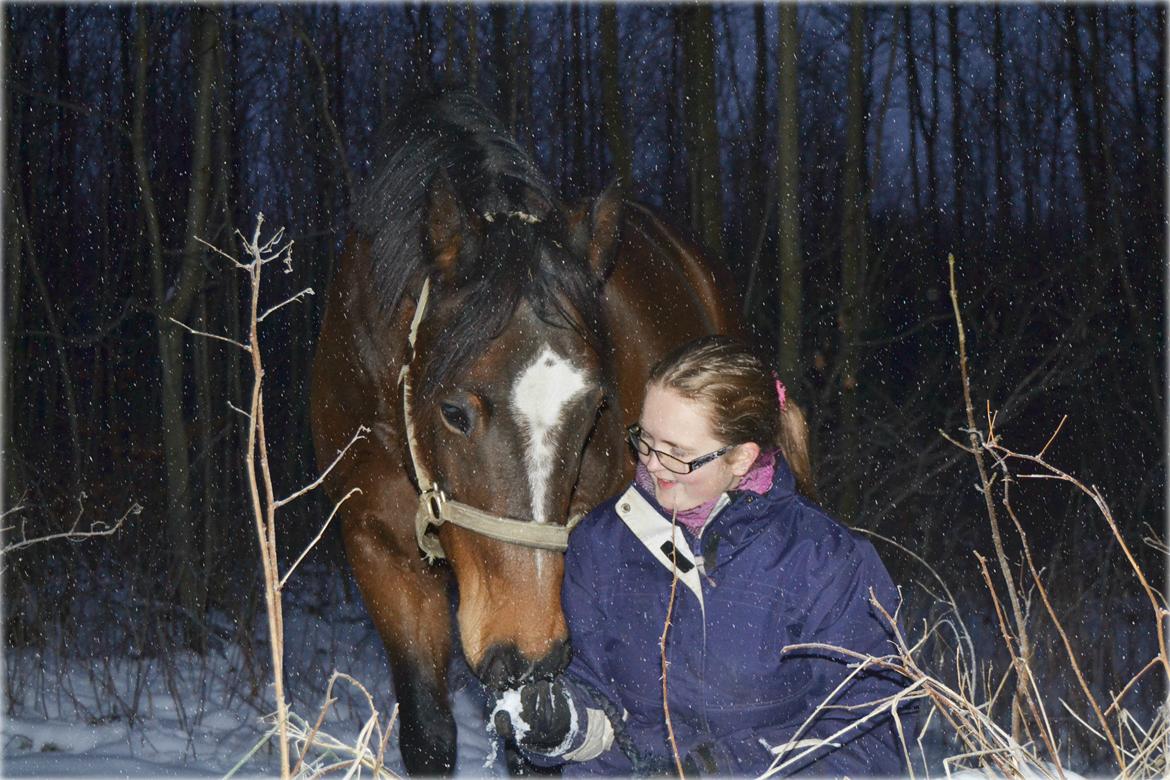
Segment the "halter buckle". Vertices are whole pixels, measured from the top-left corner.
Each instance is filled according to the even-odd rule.
[[[437,525],[442,523],[442,517],[443,507],[446,503],[448,498],[443,490],[438,487],[433,487],[422,494],[422,498],[429,514],[431,518]]]

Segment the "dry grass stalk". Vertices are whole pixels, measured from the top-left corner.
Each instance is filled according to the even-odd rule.
[[[961,315],[955,275],[955,261],[952,253],[948,258],[950,296],[955,317],[958,335],[960,368],[970,448],[977,465],[994,547],[1000,571],[1007,585],[1007,591],[1014,618],[1019,649],[1018,657],[1025,666],[1031,660],[1032,650],[1027,628],[1027,620],[1019,601],[1017,588],[1004,548],[996,510],[991,493],[991,477],[984,461],[974,415],[967,361],[965,331]],[[1022,723],[1020,703],[1026,694],[1026,686],[1023,674],[1017,677],[1016,693],[1013,702],[1013,734],[1019,741]]]
[[[685,780],[685,776],[673,729],[668,699],[668,690],[667,675],[668,665],[666,645],[676,596],[679,572],[677,564],[677,550],[672,540],[671,545],[672,578],[667,611],[660,640],[660,651],[662,690],[664,717],[668,739],[677,774],[680,779]],[[672,539],[678,540],[677,509],[672,512]]]
[[[922,638],[910,645],[895,619],[871,598],[871,602],[893,628],[895,652],[879,658],[839,647],[807,644],[785,647],[784,652],[802,647],[828,650],[856,660],[855,674],[866,668],[884,668],[899,673],[911,682],[903,699],[917,699],[927,706],[917,741],[926,764],[923,737],[936,716],[951,727],[963,750],[942,760],[946,774],[975,765],[1007,777],[1065,777],[1070,774],[1059,756],[1059,741],[1046,708],[1048,704],[1033,669],[1028,633],[1030,599],[1022,584],[1017,584],[1003,549],[993,491],[999,486],[1001,503],[1020,539],[1026,572],[1062,644],[1066,663],[1093,713],[1087,720],[1064,701],[1059,703],[1093,737],[1108,745],[1119,779],[1166,777],[1170,747],[1169,711],[1165,701],[1145,727],[1124,705],[1125,699],[1151,670],[1160,669],[1163,687],[1170,683],[1170,659],[1167,655],[1165,631],[1169,617],[1165,596],[1152,587],[1124,538],[1099,488],[1085,484],[1044,460],[1063,425],[1064,419],[1036,456],[1018,453],[1003,446],[995,432],[995,417],[988,406],[986,433],[976,429],[966,364],[965,344],[951,258],[951,296],[959,331],[961,372],[967,416],[969,446],[944,436],[975,457],[980,473],[980,485],[991,524],[999,567],[1005,581],[1009,609],[1005,609],[987,561],[975,553],[1010,662],[1009,671],[979,695],[973,642],[963,643],[962,615],[944,582],[945,602],[959,625],[944,617],[928,625],[924,620]],[[1033,556],[1024,527],[1011,500],[1011,485],[1024,478],[1058,480],[1068,483],[1093,501],[1118,544],[1152,608],[1158,650],[1103,708],[1099,705]],[[955,684],[950,686],[919,659],[926,641],[948,630],[958,639],[952,661]],[[1013,676],[1015,681],[1010,730],[1001,727],[994,717],[996,701]],[[779,757],[767,774],[777,773],[846,732],[846,728],[782,762]],[[897,712],[898,701],[869,702],[866,720],[886,711]],[[1151,529],[1145,542],[1165,554],[1167,543]],[[806,721],[797,734],[832,705],[830,695]],[[1038,468],[1037,472],[1016,475],[1010,466],[1021,463]],[[925,565],[942,582],[937,572],[905,547],[901,548]]]
[[[290,777],[290,714],[285,697],[283,664],[284,636],[281,591],[291,573],[323,535],[324,529],[312,540],[283,578],[279,569],[276,534],[276,510],[320,485],[344,455],[367,432],[361,427],[330,466],[314,481],[283,498],[278,498],[273,485],[266,434],[263,389],[264,370],[260,342],[260,324],[270,315],[291,303],[301,301],[314,290],[307,288],[260,312],[262,272],[273,261],[283,264],[286,272],[291,272],[293,241],[283,243],[284,229],[278,230],[266,240],[260,239],[264,219],[261,213],[251,239],[236,231],[249,262],[242,262],[229,254],[200,240],[216,254],[226,259],[237,269],[247,273],[250,280],[250,296],[247,344],[227,337],[196,330],[176,320],[172,320],[192,334],[231,344],[249,354],[254,372],[248,411],[233,408],[248,420],[248,451],[245,458],[247,481],[261,557],[276,707],[274,731],[279,743],[281,776],[285,780]],[[339,507],[353,492],[336,504],[325,526],[329,523]]]
[[[361,770],[368,770],[374,778],[397,778],[396,774],[385,768],[385,751],[397,717],[398,710],[396,705],[385,728],[371,695],[361,683],[348,675],[335,671],[330,677],[323,705],[314,724],[309,728],[307,721],[294,714],[290,718],[290,736],[298,751],[299,757],[291,776],[299,780],[311,780],[332,772],[345,771],[346,777],[361,776]],[[325,733],[321,728],[329,710],[337,701],[333,696],[333,687],[339,679],[356,687],[363,695],[371,712],[352,744]],[[315,760],[308,760],[313,750],[323,754]]]
[[[1119,529],[1102,493],[1048,463],[1044,457],[1064,426],[1064,418],[1036,456],[1018,453],[1001,445],[995,430],[995,417],[988,404],[986,433],[976,429],[966,362],[965,340],[954,274],[954,256],[949,257],[951,299],[959,335],[961,376],[968,423],[969,447],[964,447],[975,459],[1001,571],[1016,620],[1016,636],[1012,635],[985,560],[979,556],[981,570],[991,598],[1017,683],[1012,712],[1012,741],[1006,745],[987,739],[1002,734],[990,720],[995,697],[974,710],[944,696],[932,700],[966,744],[986,743],[994,752],[972,750],[963,757],[979,756],[982,762],[991,759],[996,768],[1017,775],[1054,770],[1061,778],[1065,775],[1050,720],[1031,665],[1031,652],[1027,642],[1027,608],[1023,587],[1015,583],[1003,552],[993,493],[994,485],[1001,486],[1001,503],[1019,537],[1028,574],[1061,641],[1069,667],[1097,722],[1094,729],[1062,700],[1061,704],[1094,736],[1108,744],[1121,777],[1147,777],[1166,768],[1167,731],[1164,706],[1149,729],[1141,729],[1129,712],[1121,708],[1121,701],[1141,677],[1160,665],[1164,684],[1170,681],[1170,663],[1167,656],[1165,630],[1168,616],[1165,596],[1152,588]],[[1088,683],[1071,640],[1053,604],[1032,553],[1024,527],[1012,503],[1011,485],[1023,478],[1061,480],[1073,486],[1093,501],[1125,556],[1153,609],[1159,650],[1155,659],[1145,664],[1103,711]],[[1036,729],[1052,764],[1043,761],[1030,742],[1021,744],[1020,734]],[[1013,461],[1039,467],[1040,473],[1014,474],[1010,466]],[[998,473],[990,474],[984,458],[992,460]],[[1166,545],[1155,539],[1154,547]]]

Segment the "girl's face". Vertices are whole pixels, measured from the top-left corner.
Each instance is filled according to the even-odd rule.
[[[640,421],[641,436],[651,448],[662,451],[688,462],[724,447],[728,443],[717,439],[712,431],[707,408],[700,402],[687,399],[671,389],[652,384],[647,389]],[[655,495],[660,505],[667,510],[683,511],[700,505],[735,487],[754,461],[759,452],[757,444],[749,443],[738,446],[688,474],[677,474],[665,468],[655,453],[638,457],[654,478]]]

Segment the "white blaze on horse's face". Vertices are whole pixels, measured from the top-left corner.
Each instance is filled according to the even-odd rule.
[[[556,455],[556,433],[568,404],[589,386],[586,373],[556,353],[549,345],[545,344],[536,357],[519,375],[513,387],[511,401],[512,408],[529,444],[525,451],[525,459],[528,467],[532,516],[536,523],[545,523],[549,520],[546,502],[549,481]]]

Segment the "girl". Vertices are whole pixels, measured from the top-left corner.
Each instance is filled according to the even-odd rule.
[[[494,726],[538,765],[564,764],[565,774],[628,775],[675,770],[663,703],[661,641],[668,610],[666,686],[673,739],[687,774],[758,775],[788,761],[781,774],[904,775],[903,751],[890,710],[865,719],[881,702],[903,690],[905,680],[873,668],[856,674],[856,659],[824,649],[781,650],[786,645],[817,642],[879,657],[893,652],[891,627],[870,598],[894,615],[899,596],[876,552],[800,494],[811,495],[804,421],[777,378],[742,343],[717,335],[685,345],[663,359],[651,372],[640,418],[627,434],[639,461],[634,482],[623,494],[597,507],[574,532],[566,557],[562,599],[575,653],[564,675],[504,693],[493,714]],[[900,713],[905,734],[914,726]]]

